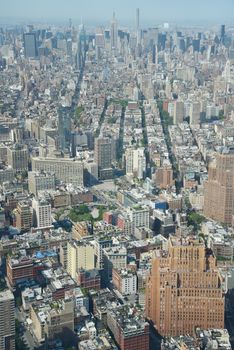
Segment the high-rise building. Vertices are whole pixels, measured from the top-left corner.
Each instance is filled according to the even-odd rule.
[[[78,241],[71,241],[67,243],[67,271],[71,276],[74,279],[76,279],[76,275],[78,270],[82,268],[85,270],[90,270],[95,268],[95,250],[94,246],[89,243]]]
[[[98,28],[96,29],[95,38],[95,46],[103,49],[105,46],[105,40],[104,33],[102,28]]]
[[[24,33],[23,40],[24,38],[24,51],[25,57],[30,58],[36,58],[37,56],[37,48],[36,33],[30,32],[28,33]]]
[[[86,50],[86,33],[85,28],[83,24],[82,23],[79,27],[79,29],[77,41],[77,48],[76,61],[76,65],[77,69],[81,70],[83,68],[85,60]]]
[[[115,17],[115,12],[113,12],[113,17],[111,23],[110,35],[111,45],[111,50],[116,51],[118,48],[118,28],[116,16]]]
[[[58,110],[58,128],[59,146],[60,150],[64,151],[69,149],[70,145],[71,135],[71,122],[70,107],[66,106],[60,106]]]
[[[98,167],[96,163],[92,161],[88,161],[84,162],[84,181],[86,186],[91,186],[97,183],[98,181]]]
[[[9,168],[11,167],[5,167],[7,168],[0,169],[0,184],[3,184],[3,182],[7,182],[7,181],[11,182],[14,179],[15,175],[13,169]]]
[[[77,147],[87,148],[88,146],[88,137],[86,133],[78,132],[73,132],[75,131],[71,132],[71,138],[70,147],[71,155],[72,157],[76,157],[77,153]]]
[[[170,237],[168,241],[168,250],[156,250],[152,262],[152,269],[146,285],[146,315],[155,325],[159,333],[163,336],[177,336],[181,335],[192,334],[196,326],[202,329],[217,328],[224,328],[224,296],[222,288],[222,279],[220,274],[216,267],[216,259],[210,249],[206,249],[203,242],[191,238],[181,239],[177,237]]]
[[[190,111],[190,124],[200,124],[200,120],[201,106],[200,102],[194,102],[191,104]]]
[[[140,23],[140,11],[138,7],[136,10],[136,31],[137,45],[141,44],[140,43],[141,38]]]
[[[76,186],[83,186],[83,162],[72,159],[66,158],[58,158],[40,157],[36,158],[32,158],[32,171],[43,171],[55,174],[56,179],[68,184],[70,183]]]
[[[225,25],[221,25],[220,34],[220,40],[222,44],[224,42],[225,34]]]
[[[44,199],[36,199],[34,198],[32,202],[32,206],[34,211],[34,226],[38,228],[46,228],[51,226],[52,225],[51,208],[51,204],[50,204]]]
[[[67,49],[68,63],[71,64],[72,64],[73,60],[72,49],[72,40],[73,39],[69,38],[67,40]]]
[[[104,33],[102,28],[98,28],[96,29],[95,38],[95,44],[96,58],[98,61],[101,57],[101,52],[105,47],[105,40]]]
[[[137,205],[136,206],[130,207],[127,212],[128,212],[130,220],[133,224],[135,228],[138,227],[144,227],[149,228],[149,209],[147,206],[143,206]]]
[[[35,194],[33,195],[38,195],[39,190],[40,191],[49,190],[54,190],[55,188],[55,175],[53,174],[47,173],[43,171],[32,171],[28,172],[28,184],[29,192]]]
[[[200,39],[193,39],[192,42],[192,44],[194,52],[199,52],[200,50]]]
[[[32,225],[32,212],[31,207],[30,207],[28,202],[21,201],[17,204],[17,208],[14,210],[15,220],[15,224],[18,229],[22,231],[29,230],[31,229]]]
[[[136,10],[136,27],[137,33],[140,27],[140,11],[138,7]]]
[[[155,184],[159,187],[164,189],[170,187],[174,185],[173,174],[172,166],[170,165],[163,165],[163,166],[156,169],[154,177]]]
[[[126,175],[136,177],[139,179],[143,179],[145,175],[146,171],[146,163],[145,150],[142,146],[141,148],[135,149],[128,148],[125,153],[126,163]]]
[[[234,147],[230,147],[228,148],[224,148],[222,152],[216,155],[216,161],[211,163],[209,167],[208,178],[204,185],[204,215],[221,223],[228,224],[232,224],[234,212]]]
[[[184,114],[184,102],[180,101],[176,101],[174,107],[174,111],[173,122],[174,124],[178,124],[183,122]]]
[[[13,170],[18,171],[28,170],[28,150],[26,146],[24,145],[18,144],[16,144],[12,146],[7,148],[7,159],[8,165],[10,165],[11,166]]]
[[[112,246],[112,239],[107,237],[106,235],[103,237],[96,237],[95,240],[95,254],[97,258],[96,268],[103,269],[104,267],[104,249]]]
[[[10,290],[0,291],[0,350],[15,350],[15,302],[13,293]]]
[[[112,269],[114,268],[119,269],[126,268],[127,266],[127,251],[125,247],[110,247],[103,249],[103,260],[104,264],[105,278],[106,282],[112,278]]]
[[[105,48],[105,38],[104,33],[102,28],[98,28],[96,29],[95,38],[95,46],[96,54],[96,58],[98,61],[101,57],[101,50]]]
[[[100,138],[95,139],[94,155],[95,161],[98,165],[99,177],[103,179],[105,178],[112,177],[112,169],[111,167],[113,159],[113,153],[112,148],[113,148],[112,144],[112,140],[109,138],[98,137]]]

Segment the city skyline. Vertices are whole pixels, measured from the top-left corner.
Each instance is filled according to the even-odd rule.
[[[122,0],[118,1],[119,2],[102,0],[100,3],[93,0],[78,3],[74,0],[67,2],[51,0],[49,3],[44,0],[37,4],[36,2],[32,3],[25,0],[19,2],[14,0],[11,0],[1,5],[1,19],[10,20],[16,19],[21,20],[34,20],[43,21],[47,20],[64,21],[68,18],[72,18],[75,23],[82,19],[87,23],[96,22],[107,21],[111,19],[113,10],[120,22],[133,24],[135,20],[135,11],[137,7],[140,8],[140,20],[142,25],[152,21],[169,21],[173,23],[180,22],[187,23],[191,22],[200,24],[205,21],[209,23],[221,21],[229,22],[233,20],[234,4],[233,0],[225,0],[224,2],[208,0],[204,2],[200,0],[193,3],[189,3],[185,0],[179,0],[175,1],[169,0],[159,0],[156,2],[149,0],[146,4],[139,0],[127,3]]]

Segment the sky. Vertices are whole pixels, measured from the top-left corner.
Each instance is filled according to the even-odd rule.
[[[1,0],[0,11],[0,18],[38,19],[64,20],[71,18],[75,22],[83,18],[83,22],[90,21],[100,22],[110,20],[114,9],[119,22],[124,21],[134,22],[136,8],[140,7],[140,17],[142,23],[154,20],[171,21],[175,22],[179,21],[194,22],[192,23],[204,21],[221,23],[232,22],[234,18],[234,0],[81,0]]]

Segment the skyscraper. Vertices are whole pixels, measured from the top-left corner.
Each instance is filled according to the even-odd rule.
[[[138,7],[136,10],[136,31],[137,45],[141,44],[140,43],[140,36],[141,38],[140,29],[140,11]]]
[[[106,137],[107,138],[98,137],[100,138],[95,139],[94,155],[95,161],[98,165],[99,177],[103,179],[107,178],[112,176],[112,169],[111,167],[113,159],[112,154],[113,156],[112,147],[112,141],[111,139]]]
[[[113,12],[113,17],[111,23],[110,37],[111,41],[111,50],[115,51],[116,49],[117,51],[118,45],[118,32],[117,21],[115,16],[115,12]]]
[[[192,334],[196,326],[202,329],[219,328],[224,328],[224,297],[222,287],[222,279],[216,267],[216,260],[211,250],[205,248],[204,242],[190,238],[182,239],[175,237],[170,237],[168,244],[168,251],[162,250],[156,250],[155,255],[152,261],[152,268],[150,276],[146,285],[146,314],[148,319],[152,320],[160,334],[164,336],[177,336],[181,335]]]
[[[140,25],[140,11],[138,7],[136,10],[136,29],[138,32]]]
[[[14,311],[15,307],[14,296],[10,290],[0,291],[0,350],[14,350],[15,348],[15,315]]]
[[[105,40],[104,33],[102,28],[98,28],[96,29],[95,38],[95,44],[96,56],[97,60],[99,60],[101,56],[101,51],[104,49],[105,45]]]
[[[234,147],[224,148],[221,153],[216,155],[216,161],[210,164],[209,168],[209,172],[208,181],[205,182],[204,187],[204,215],[219,222],[226,224],[231,224],[233,220],[234,208]]]
[[[86,33],[85,28],[83,24],[82,23],[79,27],[79,29],[77,41],[77,47],[76,64],[78,70],[82,69],[84,65],[86,52]]]
[[[224,42],[225,32],[225,25],[221,25],[220,34],[220,40],[222,44]]]
[[[36,58],[37,56],[37,47],[36,34],[32,32],[28,33],[24,33],[23,40],[24,38],[24,51],[25,57],[30,58]]]
[[[73,39],[69,38],[67,40],[67,49],[68,63],[71,64],[72,64],[73,60],[72,53],[72,40]]]
[[[70,145],[71,133],[71,122],[70,107],[66,106],[60,106],[58,110],[58,128],[59,140],[59,144],[60,150],[64,151],[68,149],[69,149]]]

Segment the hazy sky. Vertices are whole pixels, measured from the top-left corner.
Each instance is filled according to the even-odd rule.
[[[70,17],[75,21],[83,17],[85,23],[86,20],[105,21],[111,18],[113,10],[115,8],[116,15],[119,20],[128,20],[133,23],[135,17],[135,8],[140,7],[141,22],[152,20],[169,20],[174,22],[183,20],[197,22],[206,20],[214,22],[218,21],[222,22],[234,20],[234,0],[82,0],[1,0],[0,11],[0,17],[12,17],[38,19],[48,19],[65,20]]]

